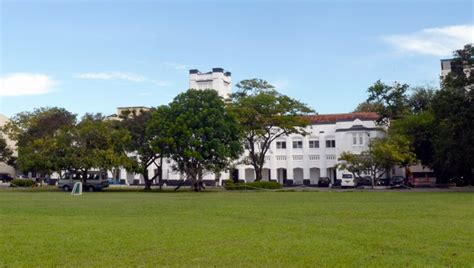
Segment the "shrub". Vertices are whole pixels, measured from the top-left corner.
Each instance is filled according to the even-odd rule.
[[[267,189],[281,189],[282,187],[283,186],[279,183],[275,181],[257,181],[245,184],[251,187]]]
[[[17,186],[18,187],[33,187],[31,186],[35,185],[35,181],[27,179],[14,179],[10,182],[10,186],[13,187]]]
[[[225,189],[230,190],[248,190],[269,189],[281,189],[282,185],[277,182],[273,181],[262,181],[246,183],[236,183],[232,180],[228,180],[224,182],[224,185]]]

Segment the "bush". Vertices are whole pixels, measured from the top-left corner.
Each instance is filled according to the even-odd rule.
[[[257,181],[245,184],[251,187],[267,189],[281,189],[282,187],[283,186],[279,183],[275,181]]]
[[[13,187],[17,186],[18,187],[31,187],[35,185],[35,181],[27,179],[14,179],[10,182],[10,186]]]
[[[282,187],[283,186],[279,183],[274,181],[262,181],[246,183],[236,183],[232,180],[228,180],[224,182],[224,186],[226,190],[248,190],[269,189],[281,189]]]

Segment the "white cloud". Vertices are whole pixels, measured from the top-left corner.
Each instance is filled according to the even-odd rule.
[[[46,94],[52,92],[52,88],[57,83],[49,76],[44,74],[30,73],[13,73],[0,77],[0,96],[16,96],[35,95]]]
[[[276,88],[274,89],[280,90],[284,90],[288,88],[289,84],[289,80],[286,78],[280,78],[282,79],[278,79],[271,82],[269,83],[271,84]]]
[[[417,32],[406,34],[382,36],[382,39],[401,51],[422,54],[440,56],[450,56],[454,50],[463,48],[465,44],[474,43],[474,25],[454,25],[452,26],[434,28],[427,28]]]
[[[172,62],[164,62],[163,64],[176,70],[183,70],[188,69],[188,66],[184,64]]]
[[[79,74],[75,77],[85,79],[93,79],[112,80],[125,80],[135,82],[141,82],[145,80],[145,77],[142,76],[137,74],[125,72],[91,72],[87,73],[83,73]]]
[[[154,84],[158,86],[167,86],[171,85],[171,82],[162,80],[154,80],[138,74],[127,72],[90,72],[86,73],[81,73],[75,76],[77,78],[84,79],[88,79],[111,80],[123,80],[140,83],[141,82],[146,82]]]

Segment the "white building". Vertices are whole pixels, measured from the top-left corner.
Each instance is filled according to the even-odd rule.
[[[319,178],[324,177],[330,178],[333,183],[335,179],[341,179],[343,173],[335,168],[335,167],[342,152],[348,151],[358,153],[367,150],[370,139],[381,136],[382,132],[376,128],[375,121],[379,116],[374,113],[349,113],[345,114],[312,115],[308,117],[312,124],[306,128],[306,132],[310,134],[305,136],[297,135],[292,135],[278,139],[272,144],[268,153],[265,157],[266,161],[263,174],[264,180],[275,180],[283,184],[302,184],[304,183],[317,184]],[[252,166],[240,165],[234,175],[238,175],[239,180],[252,181],[255,179],[255,174]],[[247,151],[244,155],[248,155]]]
[[[345,114],[312,115],[308,117],[311,123],[306,129],[309,134],[305,136],[297,135],[292,135],[280,138],[273,142],[269,151],[266,156],[266,162],[264,166],[263,175],[263,180],[275,180],[283,184],[301,184],[305,183],[316,184],[321,177],[328,177],[333,183],[335,179],[341,179],[343,172],[335,168],[341,153],[347,151],[359,153],[367,149],[370,139],[381,136],[382,132],[374,125],[378,115],[374,113],[349,113]],[[205,182],[220,184],[231,177],[247,182],[255,180],[255,173],[253,167],[249,165],[237,165],[234,170],[222,174],[217,179],[215,174],[209,173],[204,176]],[[176,185],[181,180],[185,180],[185,176],[173,170],[171,161],[164,161],[163,172],[163,179],[170,185]],[[131,174],[122,171],[121,177],[126,176],[128,183],[143,183],[139,175]],[[156,166],[149,170],[150,179],[157,171]],[[242,157],[248,156],[247,150]]]
[[[345,114],[313,115],[308,117],[311,123],[306,129],[307,136],[295,135],[280,138],[274,142],[266,156],[266,161],[263,172],[263,180],[274,180],[286,184],[301,184],[305,183],[316,184],[321,177],[329,177],[333,183],[335,179],[341,179],[343,173],[335,168],[341,153],[347,151],[360,153],[368,148],[368,144],[371,138],[379,137],[383,133],[376,128],[375,121],[379,116],[374,113],[349,113]],[[221,68],[214,68],[212,72],[202,73],[194,69],[189,71],[189,87],[197,89],[215,89],[220,96],[227,97],[231,92],[231,72],[226,72]],[[220,184],[231,177],[244,181],[255,181],[255,173],[253,167],[248,165],[237,165],[234,170],[222,174],[218,177],[214,174],[208,173],[203,177],[206,182]],[[163,180],[167,181],[167,185],[175,185],[186,179],[184,175],[172,170],[172,163],[165,159],[163,167]],[[123,170],[120,177],[130,183],[143,183],[141,176],[128,173]],[[149,169],[149,174],[150,179],[158,171],[156,166]],[[246,151],[242,157],[249,156]]]
[[[453,59],[441,59],[441,78],[444,79],[451,71],[453,67]],[[474,66],[472,63],[471,65],[465,64],[467,65],[463,66],[463,70],[468,77],[469,77],[470,73],[473,72],[474,72]]]
[[[216,90],[221,97],[226,98],[231,94],[231,73],[226,71],[222,68],[213,68],[211,72],[203,73],[196,69],[191,69],[189,72],[189,89],[197,89],[201,90],[206,89],[212,89]]]
[[[7,163],[0,162],[0,174],[8,174],[13,177],[16,176],[16,170],[12,167],[6,164]],[[17,151],[15,145],[16,144],[7,137],[7,136],[0,133],[7,142],[7,145],[12,149],[13,149],[14,156],[17,156]],[[1,114],[0,115],[0,127],[3,127],[9,121],[7,117]]]

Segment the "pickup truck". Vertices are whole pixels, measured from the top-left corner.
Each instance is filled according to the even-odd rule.
[[[109,183],[107,180],[99,179],[90,179],[83,183],[83,191],[87,191],[91,192],[96,191],[100,191],[105,188],[109,187]],[[76,182],[82,182],[81,180],[69,179],[60,179],[58,182],[58,188],[68,192],[72,190]]]

